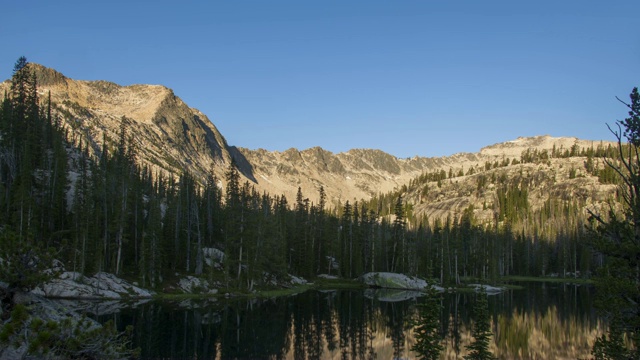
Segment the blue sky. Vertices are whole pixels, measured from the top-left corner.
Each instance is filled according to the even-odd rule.
[[[161,84],[173,89],[186,103],[206,113],[231,145],[272,150],[320,146],[335,153],[355,148],[377,148],[399,157],[449,155],[459,152],[474,152],[486,145],[533,135],[574,136],[586,139],[612,139],[605,126],[625,117],[625,109],[614,97],[627,99],[632,87],[640,85],[640,41],[638,34],[639,1],[377,1],[320,1],[230,1],[108,1],[53,1],[10,2],[3,4],[0,19],[0,78],[7,79],[18,56],[53,68],[74,79],[111,81],[120,84]]]

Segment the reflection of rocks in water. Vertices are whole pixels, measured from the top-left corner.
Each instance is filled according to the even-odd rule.
[[[221,314],[217,312],[209,312],[211,313],[204,314],[202,317],[201,324],[206,325],[210,325],[217,324],[221,323],[222,319]]]
[[[140,299],[133,301],[103,300],[71,300],[61,299],[59,300],[52,300],[66,308],[79,313],[85,313],[99,316],[102,315],[108,315],[118,313],[124,309],[134,309],[152,300],[150,299]]]
[[[204,299],[185,299],[180,301],[176,303],[177,307],[190,310],[193,309],[199,309],[204,308],[218,301],[216,297],[209,297]]]
[[[476,292],[482,291],[481,290],[483,288],[487,295],[496,295],[501,293],[505,291],[505,288],[501,287],[496,287],[484,284],[470,284],[467,286],[474,288],[475,288]]]
[[[366,289],[364,293],[365,297],[370,299],[374,299],[383,302],[398,302],[416,299],[417,297],[421,297],[425,295],[423,292],[411,290],[384,289]]]

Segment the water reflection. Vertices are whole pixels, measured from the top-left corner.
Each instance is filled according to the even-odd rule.
[[[178,303],[150,302],[109,315],[100,316],[101,320],[113,319],[122,327],[131,324],[135,326],[134,343],[141,347],[143,358],[251,359],[260,358],[283,359],[375,359],[416,358],[410,349],[414,342],[410,320],[416,316],[415,304],[422,300],[415,294],[374,294],[370,292],[341,290],[324,292],[310,291],[296,296],[267,300],[245,300],[193,303],[186,309]],[[488,298],[494,336],[491,346],[494,355],[500,358],[545,359],[573,359],[587,357],[595,337],[603,332],[604,327],[592,310],[592,290],[587,287],[540,284],[527,284],[526,289],[510,291]],[[442,358],[459,359],[465,354],[465,346],[471,342],[471,329],[469,320],[474,294],[447,294],[442,297],[441,334],[447,346]]]

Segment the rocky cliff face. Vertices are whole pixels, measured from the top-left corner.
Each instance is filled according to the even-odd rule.
[[[305,150],[290,149],[283,152],[271,152],[264,150],[238,149],[250,164],[254,175],[260,188],[275,194],[284,193],[289,199],[293,199],[299,186],[305,196],[316,202],[319,189],[322,185],[330,202],[369,199],[373,196],[399,189],[424,173],[439,171],[467,174],[472,167],[475,174],[483,171],[486,164],[520,161],[524,152],[531,151],[552,153],[555,149],[557,153],[579,149],[610,145],[599,141],[589,141],[566,137],[536,136],[488,146],[475,153],[461,153],[450,156],[434,158],[416,157],[408,159],[400,159],[379,150],[365,149],[354,149],[344,153],[334,154],[318,147]],[[451,181],[445,181],[436,197],[422,198],[419,192],[406,194],[410,202],[421,205],[416,208],[431,216],[437,216],[460,212],[471,203],[481,208],[485,201],[467,199],[461,202],[459,194],[467,193],[463,188],[476,186],[478,175],[458,177]],[[528,174],[540,172],[556,180],[568,178],[570,169],[584,169],[583,158],[552,159],[544,169],[533,169],[533,164],[502,167],[495,172],[500,176],[517,176],[523,171]],[[589,177],[591,184],[575,181],[569,183],[579,187],[591,187],[598,178]],[[431,202],[429,206],[423,204],[427,200]],[[445,198],[449,203],[441,203]],[[433,183],[432,188],[438,187]]]
[[[83,143],[87,142],[94,151],[99,151],[105,139],[109,142],[118,139],[122,116],[126,118],[127,125],[137,147],[137,156],[140,161],[158,171],[162,170],[173,173],[180,173],[184,168],[200,178],[213,169],[221,169],[230,162],[232,156],[225,139],[204,114],[188,106],[167,87],[156,85],[140,85],[122,86],[106,81],[83,81],[69,79],[57,71],[35,64],[30,64],[37,77],[39,93],[42,101],[46,101],[49,93],[61,119],[70,130],[76,141]],[[8,88],[10,83],[4,82],[0,87]],[[217,170],[218,175],[223,174]]]
[[[291,149],[282,152],[262,150],[252,150],[230,146],[205,114],[188,106],[167,87],[156,85],[140,85],[122,86],[106,81],[82,81],[69,79],[57,71],[31,63],[37,78],[43,102],[50,93],[61,118],[72,133],[78,143],[88,143],[94,151],[99,151],[105,139],[115,141],[118,137],[121,119],[125,117],[138,148],[138,160],[156,170],[177,174],[186,169],[200,179],[212,170],[222,181],[230,161],[235,160],[244,178],[259,190],[274,194],[283,194],[292,202],[299,187],[312,202],[317,202],[321,185],[327,194],[329,204],[336,204],[340,201],[365,199],[400,188],[422,174],[437,171],[468,173],[469,168],[481,169],[488,163],[518,160],[526,150],[569,151],[572,147],[581,148],[595,147],[602,143],[569,138],[556,138],[545,136],[518,139],[485,147],[477,153],[461,153],[446,157],[400,159],[379,150],[356,149],[343,153],[335,154],[318,147],[303,150]],[[415,204],[418,211],[434,216],[459,213],[471,203],[480,210],[486,202],[492,203],[495,192],[480,193],[474,189],[479,175],[475,174],[446,181],[438,187],[431,183],[426,196],[423,190],[407,192],[407,199]],[[516,176],[522,173],[541,173],[546,178],[555,179],[553,185],[539,188],[540,192],[566,190],[566,193],[591,191],[600,184],[590,176],[563,181],[570,168],[580,168],[579,160],[569,158],[550,161],[546,167],[527,165],[511,166],[495,170],[505,176]],[[8,88],[9,82],[0,83],[0,91]]]

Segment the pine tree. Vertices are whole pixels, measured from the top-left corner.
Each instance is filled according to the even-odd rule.
[[[411,350],[417,353],[420,359],[429,360],[436,360],[440,358],[440,354],[444,349],[439,331],[440,327],[440,314],[442,307],[440,303],[440,297],[434,286],[428,286],[426,291],[424,303],[418,304],[418,319],[413,323],[414,327],[413,331],[417,342],[412,346]]]
[[[618,141],[618,163],[605,159],[607,166],[618,174],[623,183],[618,187],[623,199],[624,211],[620,214],[611,209],[608,216],[591,212],[592,232],[592,245],[597,253],[604,255],[606,260],[605,266],[600,269],[596,282],[597,296],[597,307],[610,323],[609,333],[598,338],[592,350],[597,359],[637,358],[639,354],[637,348],[640,343],[640,333],[637,331],[640,327],[640,273],[637,269],[640,265],[640,118],[640,94],[635,87],[630,95],[631,104],[624,103],[629,109],[629,117],[617,123],[618,130],[610,129]],[[636,345],[636,349],[627,349],[622,340],[624,333],[629,333],[633,341]],[[630,143],[625,147],[622,143],[624,137]]]
[[[353,237],[352,207],[348,200],[347,200],[344,206],[339,229],[340,239],[340,256],[339,263],[341,276],[347,278],[351,278],[351,270],[350,266],[351,264],[350,260]]]
[[[492,334],[490,328],[490,320],[486,290],[483,288],[476,294],[476,298],[473,310],[473,328],[472,333],[474,341],[465,348],[470,352],[463,358],[466,360],[485,360],[494,359],[494,358],[489,350],[489,345]]]
[[[315,220],[315,228],[313,252],[315,253],[315,260],[316,266],[314,270],[316,275],[324,271],[323,267],[327,254],[328,247],[327,244],[328,240],[325,237],[325,229],[326,223],[325,219],[326,215],[325,211],[326,201],[326,194],[322,185],[319,190],[319,202],[316,208],[314,222]]]
[[[240,185],[240,176],[236,166],[235,161],[232,161],[225,175],[226,179],[225,208],[225,227],[224,231],[225,243],[225,256],[224,260],[225,274],[228,282],[234,274],[237,282],[241,274],[242,264],[242,247],[244,227],[244,210]]]
[[[393,223],[393,231],[392,238],[393,244],[391,266],[391,272],[404,271],[405,265],[405,231],[406,223],[404,215],[404,205],[402,196],[398,196],[397,199],[394,210],[395,217]]]

